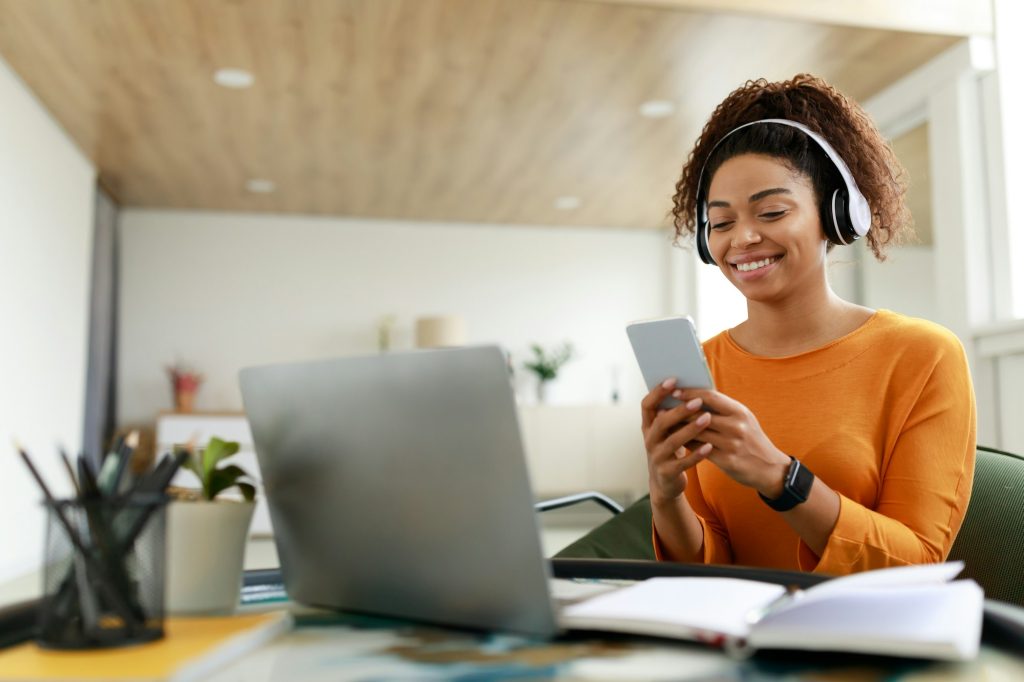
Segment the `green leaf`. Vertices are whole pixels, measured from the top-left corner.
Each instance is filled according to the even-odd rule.
[[[243,496],[246,501],[252,502],[255,498],[256,492],[255,486],[251,484],[242,482],[244,483],[238,483],[236,484]]]
[[[238,465],[223,466],[224,460],[238,453],[240,447],[239,443],[212,437],[204,450],[190,450],[180,446],[175,447],[175,451],[187,451],[189,455],[182,465],[194,474],[200,481],[203,498],[211,501],[226,489],[237,486],[245,498],[251,501],[255,495],[255,487],[248,483],[241,483],[240,479],[252,477]]]
[[[565,342],[548,353],[538,344],[531,344],[531,349],[535,357],[531,360],[523,363],[525,368],[537,374],[541,381],[549,381],[555,379],[560,368],[574,356],[574,349],[571,343]]]
[[[251,485],[242,482],[238,479],[248,478],[248,474],[237,465],[230,465],[220,468],[214,469],[211,473],[209,481],[209,488],[205,491],[207,499],[212,501],[219,494],[225,490],[237,485],[245,496],[246,492],[242,486],[248,485],[252,489]],[[252,492],[255,493],[254,487]]]
[[[211,472],[215,469],[218,462],[237,453],[240,448],[239,442],[225,441],[216,437],[212,437],[203,452],[203,469],[205,477],[209,477]]]

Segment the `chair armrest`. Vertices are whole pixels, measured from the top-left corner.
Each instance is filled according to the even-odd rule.
[[[590,491],[552,499],[539,502],[535,504],[535,511],[542,512],[565,507],[587,501],[593,501],[609,510],[614,514],[621,513],[624,508],[619,504],[604,494],[594,491]]]

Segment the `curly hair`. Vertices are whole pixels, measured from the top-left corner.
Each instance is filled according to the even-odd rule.
[[[703,168],[707,184],[724,161],[742,153],[759,153],[781,159],[794,170],[807,175],[811,180],[819,202],[840,181],[838,172],[817,144],[795,128],[770,124],[750,126],[722,140],[726,134],[743,124],[767,118],[782,118],[802,123],[828,140],[848,166],[859,188],[869,203],[872,215],[871,226],[866,236],[867,242],[878,261],[885,260],[885,247],[899,243],[913,235],[912,219],[904,201],[907,186],[906,171],[866,113],[858,105],[820,78],[807,74],[800,74],[787,81],[769,83],[766,79],[751,80],[732,92],[717,107],[704,127],[687,159],[675,188],[672,212],[677,241],[685,235],[694,233],[698,183]]]

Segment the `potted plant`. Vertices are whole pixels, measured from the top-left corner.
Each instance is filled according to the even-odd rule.
[[[531,344],[531,350],[533,354],[532,359],[524,363],[524,367],[537,375],[537,397],[538,403],[546,402],[549,383],[557,378],[558,373],[562,366],[574,357],[574,348],[569,342],[565,342],[549,351],[537,344]]]
[[[255,488],[252,476],[236,464],[225,464],[226,460],[238,452],[240,444],[212,437],[204,449],[193,450],[183,465],[199,479],[199,490],[176,488],[172,490],[173,501],[167,507],[167,610],[172,613],[204,614],[229,613],[235,609],[239,598],[246,541],[255,506]],[[236,491],[235,498],[222,496],[227,491]]]
[[[190,413],[194,410],[195,397],[203,380],[202,374],[178,364],[166,367],[172,386],[175,412]]]

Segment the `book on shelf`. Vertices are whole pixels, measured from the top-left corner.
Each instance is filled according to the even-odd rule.
[[[165,620],[165,637],[154,642],[119,648],[83,650],[46,650],[31,642],[0,651],[0,675],[3,679],[64,681],[69,680],[136,680],[186,682],[205,679],[214,671],[243,656],[291,628],[293,621],[291,614],[285,610],[276,612],[215,617],[170,617]]]
[[[974,580],[953,580],[963,567],[961,562],[880,569],[837,578],[801,591],[774,584],[731,578],[680,577],[652,578],[563,608],[559,622],[570,629],[618,632],[700,641],[721,646],[740,655],[763,649],[818,650],[966,661],[976,656],[980,645],[984,595]]]

